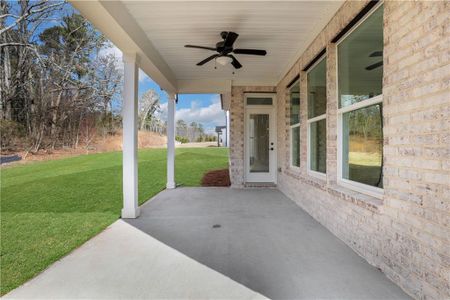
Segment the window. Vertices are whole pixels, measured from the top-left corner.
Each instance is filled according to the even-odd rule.
[[[326,61],[324,57],[307,73],[307,95],[308,117],[308,138],[309,142],[308,153],[308,170],[314,175],[324,176],[326,172],[326,89]]]
[[[272,98],[270,97],[248,97],[247,100],[247,105],[272,105]]]
[[[340,183],[356,190],[378,197],[382,195],[383,141],[382,99],[383,61],[383,6],[381,4],[338,44],[338,84],[339,106],[338,112],[339,128],[339,178]]]
[[[290,138],[291,166],[296,167],[300,167],[300,94],[299,96],[300,90],[300,86],[298,81],[291,87],[289,91],[290,105]]]

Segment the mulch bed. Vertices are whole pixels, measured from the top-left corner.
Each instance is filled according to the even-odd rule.
[[[223,170],[218,170],[210,171],[203,176],[202,181],[202,186],[212,186],[227,187],[231,185],[229,174],[229,170],[227,169],[221,169]]]

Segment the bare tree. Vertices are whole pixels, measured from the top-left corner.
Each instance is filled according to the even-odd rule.
[[[139,101],[139,120],[140,124],[139,126],[140,130],[144,130],[146,125],[150,123],[152,118],[156,112],[160,110],[160,96],[153,89],[149,89],[142,95]]]
[[[32,150],[37,151],[41,148],[54,148],[58,146],[77,146],[81,134],[87,135],[90,141],[98,126],[103,127],[107,124],[106,132],[111,132],[112,122],[116,117],[112,114],[112,101],[121,92],[122,76],[116,59],[110,56],[98,57],[99,50],[106,46],[104,37],[88,22],[63,2],[35,1],[22,0],[15,2],[0,1],[0,64],[0,102],[1,106],[0,119],[2,129],[4,124],[24,128]],[[55,26],[48,27],[49,20],[55,21]]]

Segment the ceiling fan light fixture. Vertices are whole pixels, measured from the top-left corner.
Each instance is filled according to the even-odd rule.
[[[232,64],[230,63],[234,60],[230,57],[226,56],[221,56],[216,58],[216,62],[221,65],[224,66],[228,64]]]

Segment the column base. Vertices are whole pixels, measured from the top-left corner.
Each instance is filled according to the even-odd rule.
[[[127,209],[123,208],[121,212],[121,218],[124,219],[133,219],[139,217],[140,213],[140,208],[138,207],[134,209]]]
[[[168,189],[174,189],[176,186],[175,182],[167,182],[166,187]]]

